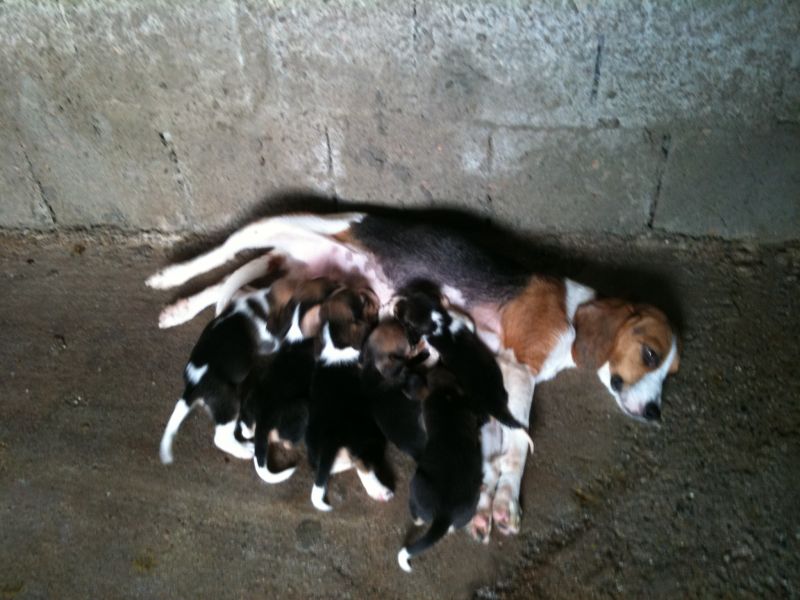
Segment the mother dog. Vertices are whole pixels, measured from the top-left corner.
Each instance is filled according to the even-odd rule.
[[[162,328],[184,322],[214,302],[220,310],[240,287],[267,273],[278,257],[286,269],[314,276],[354,274],[365,278],[384,306],[388,306],[395,291],[414,278],[426,278],[441,284],[447,302],[471,314],[482,338],[498,356],[509,397],[509,407],[515,418],[527,425],[535,384],[550,379],[563,369],[575,367],[594,370],[622,411],[633,418],[652,421],[660,418],[662,384],[667,375],[677,371],[679,364],[677,337],[665,315],[657,308],[613,298],[597,299],[593,290],[570,280],[532,275],[494,258],[453,229],[422,223],[409,224],[399,220],[363,213],[343,213],[328,215],[301,214],[270,217],[252,223],[233,233],[222,245],[191,260],[165,268],[147,280],[149,286],[158,289],[172,288],[226,263],[242,250],[263,248],[271,251],[239,268],[223,282],[164,309],[160,322]],[[518,498],[528,445],[524,431],[507,429],[493,420],[482,431],[484,478],[478,511],[469,528],[473,537],[487,542],[492,524],[504,534],[519,531],[520,509]]]

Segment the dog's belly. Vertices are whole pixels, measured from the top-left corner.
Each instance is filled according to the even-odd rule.
[[[508,262],[498,260],[454,229],[422,223],[406,223],[397,220],[368,215],[360,222],[351,224],[349,235],[354,245],[371,258],[373,264],[379,265],[386,281],[396,288],[404,285],[415,278],[425,278],[440,284],[453,302],[470,310],[480,304],[492,304],[502,302],[514,295],[524,283],[525,275],[523,271],[510,266]]]

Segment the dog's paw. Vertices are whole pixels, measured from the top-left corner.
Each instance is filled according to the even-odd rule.
[[[492,510],[488,509],[479,509],[473,517],[467,528],[469,535],[475,540],[484,544],[489,544],[492,524]]]
[[[497,530],[504,535],[514,535],[520,532],[521,510],[518,500],[503,495],[495,498],[492,508],[492,519]]]
[[[220,449],[237,458],[245,460],[250,460],[254,458],[254,444],[251,442],[243,442],[241,443],[231,443]]]
[[[373,471],[365,471],[357,470],[360,479],[366,491],[371,498],[381,502],[386,502],[392,499],[395,494],[379,480]]]
[[[180,268],[177,264],[173,266],[167,267],[150,276],[145,282],[148,287],[161,290],[170,288],[179,285],[185,281],[181,276]]]
[[[190,314],[189,307],[189,303],[187,299],[181,299],[163,309],[159,315],[158,325],[160,329],[164,329],[173,327],[182,324],[191,319],[194,315]]]

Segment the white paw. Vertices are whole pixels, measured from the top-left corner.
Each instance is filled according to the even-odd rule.
[[[363,472],[359,470],[357,472],[362,483],[369,496],[374,499],[381,502],[386,502],[392,499],[394,495],[392,491],[381,483],[373,471]]]
[[[181,324],[191,319],[193,315],[189,314],[189,303],[187,299],[182,299],[164,308],[159,315],[158,326],[162,329],[170,328]]]
[[[311,501],[314,507],[318,510],[325,512],[331,511],[333,507],[324,501],[325,489],[326,488],[314,485],[312,489],[311,496]]]
[[[497,530],[504,535],[514,535],[520,532],[521,510],[518,500],[504,495],[495,497],[492,508],[492,519]]]
[[[148,287],[161,290],[173,287],[182,283],[179,276],[178,268],[174,267],[167,267],[149,277],[145,282]]]
[[[488,508],[483,508],[478,510],[467,527],[469,535],[475,540],[484,544],[488,544],[490,540],[491,529],[492,525],[492,511]]]

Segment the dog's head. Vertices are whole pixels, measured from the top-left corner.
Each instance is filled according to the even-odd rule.
[[[381,321],[371,332],[364,343],[361,356],[362,364],[366,367],[372,367],[385,379],[393,383],[402,383],[408,375],[410,370],[421,364],[428,358],[429,354],[426,350],[422,350],[420,344],[412,345],[403,326],[400,321],[394,318],[388,318]]]
[[[336,282],[326,277],[320,277],[298,282],[291,291],[291,296],[284,306],[280,316],[281,326],[281,335],[290,341],[295,341],[316,336],[319,332],[321,327],[321,319],[320,314],[322,304],[338,287]]]
[[[417,280],[408,284],[399,290],[394,300],[393,314],[400,321],[405,329],[412,344],[416,344],[424,336],[440,334],[450,324],[450,315],[448,314],[446,301],[437,285],[427,280]]]
[[[329,339],[335,349],[352,348],[360,350],[367,335],[377,320],[380,303],[374,292],[368,288],[355,289],[348,287],[341,287],[328,296],[320,308],[319,317],[323,326],[323,332]]]
[[[632,304],[616,299],[605,299],[588,302],[580,306],[575,315],[576,340],[573,349],[573,357],[578,365],[596,369],[599,377],[625,413],[634,417],[654,421],[660,419],[662,386],[667,375],[677,372],[679,365],[679,358],[677,337],[664,314],[650,305]]]

